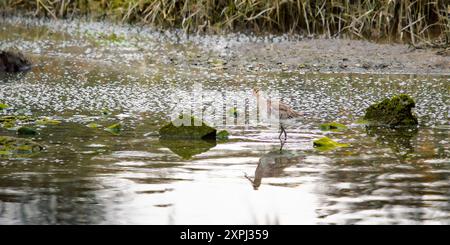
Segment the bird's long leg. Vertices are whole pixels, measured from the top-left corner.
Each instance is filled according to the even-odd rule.
[[[280,141],[280,152],[281,152],[283,147],[285,143],[287,138],[286,131],[282,125],[280,123],[280,133],[279,137]],[[281,137],[284,132],[284,136],[285,135],[284,139],[281,138],[283,137]]]

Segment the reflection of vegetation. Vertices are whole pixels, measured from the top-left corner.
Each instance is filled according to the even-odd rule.
[[[218,132],[216,138],[219,140],[227,140],[229,137],[229,132],[225,130],[221,130],[223,131]]]
[[[418,132],[418,128],[396,128],[382,127],[366,126],[366,131],[369,136],[376,137],[378,142],[391,148],[394,153],[399,154],[402,158],[406,158],[408,154],[414,152],[414,148],[411,143],[411,139],[416,136]]]
[[[273,151],[275,152],[270,152],[262,156],[259,161],[258,165],[255,171],[254,179],[252,179],[246,175],[245,177],[251,182],[255,190],[257,190],[261,184],[263,177],[277,177],[282,175],[285,168],[291,166],[300,162],[303,157],[295,153],[286,151],[281,152],[279,151]]]
[[[340,147],[346,147],[350,146],[348,144],[340,143],[334,141],[327,137],[324,137],[314,141],[313,140],[313,144],[316,149],[323,151],[331,150]]]
[[[186,140],[164,139],[160,139],[160,143],[165,147],[169,148],[172,152],[184,159],[188,159],[192,158],[192,156],[200,154],[206,152],[217,145],[215,140]]]

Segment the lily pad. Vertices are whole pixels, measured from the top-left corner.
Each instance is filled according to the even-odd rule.
[[[317,140],[313,141],[313,144],[316,149],[324,151],[329,150],[331,150],[340,147],[349,147],[349,144],[339,143],[335,141],[334,141],[327,137],[324,137]]]
[[[17,131],[18,135],[37,135],[38,133],[35,129],[27,127],[19,127]]]
[[[111,125],[106,128],[105,127],[105,131],[111,132],[110,133],[115,135],[119,135],[122,129],[122,125],[120,123],[116,123],[116,124]]]
[[[343,131],[347,129],[347,126],[344,125],[336,122],[333,122],[329,123],[325,123],[320,125],[320,129],[323,131]]]

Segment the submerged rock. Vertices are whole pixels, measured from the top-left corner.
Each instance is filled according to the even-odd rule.
[[[21,127],[17,129],[17,134],[20,135],[37,135],[38,133],[35,129],[27,127]]]
[[[364,119],[368,121],[370,125],[386,125],[394,127],[397,126],[414,126],[418,124],[418,120],[416,116],[412,113],[412,110],[415,106],[415,102],[410,96],[405,94],[401,94],[393,97],[390,99],[385,99],[378,103],[374,104],[367,108],[365,114]]]
[[[349,147],[349,144],[339,143],[334,141],[327,137],[324,137],[317,140],[313,141],[313,146],[319,150],[331,150],[338,147]]]
[[[17,72],[26,71],[30,69],[31,69],[31,62],[27,59],[20,53],[13,52],[9,51],[0,51],[0,72]]]
[[[43,146],[30,140],[6,136],[0,136],[0,155],[17,155],[32,154],[43,150],[44,148]]]
[[[216,136],[217,130],[207,125],[203,122],[195,118],[186,115],[182,116],[162,127],[159,131],[160,138],[167,139],[191,139],[212,140],[216,140]]]

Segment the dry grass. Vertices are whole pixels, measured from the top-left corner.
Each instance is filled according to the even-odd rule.
[[[300,33],[310,35],[322,34],[331,37],[339,37],[345,35],[373,40],[404,41],[414,44],[421,43],[431,44],[437,40],[448,45],[450,37],[450,3],[446,0],[305,0],[109,0],[0,0],[0,8],[5,13],[13,13],[17,11],[38,16],[45,16],[53,18],[70,18],[76,16],[84,15],[97,19],[106,19],[124,22],[143,23],[165,28],[170,27],[181,28],[188,32],[216,32],[250,30],[256,32],[279,32]]]

